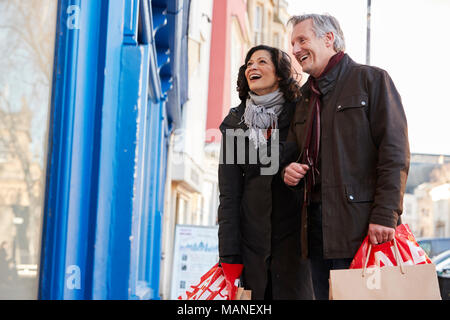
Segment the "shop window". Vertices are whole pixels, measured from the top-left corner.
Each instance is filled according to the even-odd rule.
[[[27,1],[0,1],[0,41],[1,45],[0,56],[0,118],[0,299],[37,299],[39,258],[44,196],[45,166],[47,147],[48,121],[51,89],[57,1],[51,0],[29,0]]]

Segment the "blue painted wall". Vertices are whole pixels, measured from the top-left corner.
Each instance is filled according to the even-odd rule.
[[[189,1],[151,0],[59,0],[54,66],[44,218],[41,257],[39,299],[158,299],[162,220],[168,141],[170,132],[180,118],[180,109],[184,98],[178,86],[174,86],[174,79],[186,77],[178,67],[188,53],[180,51],[187,22],[186,8]]]

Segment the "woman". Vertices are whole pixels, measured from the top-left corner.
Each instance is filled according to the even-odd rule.
[[[290,58],[287,54],[277,48],[261,45],[251,48],[246,56],[244,65],[240,68],[237,83],[241,104],[230,111],[221,124],[220,129],[223,135],[219,176],[220,203],[218,212],[219,232],[219,253],[221,263],[237,263],[245,265],[240,279],[244,288],[252,290],[252,298],[256,300],[265,299],[295,299],[308,298],[308,276],[300,258],[300,198],[281,181],[278,167],[276,174],[262,174],[262,170],[268,164],[262,165],[259,156],[256,161],[250,161],[256,149],[269,150],[271,143],[282,143],[286,139],[291,119],[300,93],[298,83],[292,78]],[[245,143],[238,143],[239,131],[241,139],[245,138]],[[280,148],[281,156],[284,148]],[[243,137],[242,132],[248,132]],[[269,154],[273,157],[279,155]]]

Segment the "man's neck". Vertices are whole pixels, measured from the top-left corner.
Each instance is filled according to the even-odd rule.
[[[333,50],[334,51],[329,52],[327,57],[325,61],[326,61],[323,65],[323,66],[320,71],[321,72],[318,72],[314,75],[311,74],[312,77],[316,79],[321,77],[324,73],[325,70],[329,64],[332,57],[336,55],[338,53]]]

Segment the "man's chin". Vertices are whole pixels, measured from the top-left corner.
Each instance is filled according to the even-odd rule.
[[[311,70],[311,68],[307,65],[302,66],[302,64],[300,64],[301,67],[303,72],[306,73],[310,74]]]
[[[311,70],[307,68],[305,69],[306,68],[302,68],[302,72],[307,74],[310,75]]]

